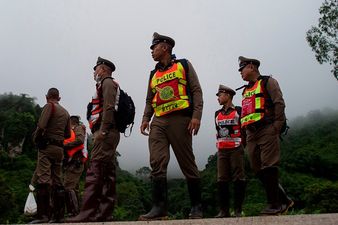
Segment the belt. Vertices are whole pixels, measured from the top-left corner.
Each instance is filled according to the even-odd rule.
[[[250,131],[251,132],[255,132],[260,129],[270,124],[271,123],[261,122],[256,122],[251,124],[250,124],[246,126],[246,129]]]
[[[63,146],[63,141],[59,140],[51,139],[47,139],[46,145],[54,145],[59,147],[63,147],[64,145]]]
[[[92,134],[93,134],[100,129],[100,126],[94,126],[91,130]],[[112,124],[109,126],[109,130],[116,129],[117,129],[117,126]]]

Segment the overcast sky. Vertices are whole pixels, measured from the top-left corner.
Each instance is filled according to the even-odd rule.
[[[143,166],[149,166],[148,157],[147,137],[140,135],[139,128],[144,107],[148,77],[155,64],[152,59],[149,48],[153,32],[171,36],[176,42],[174,52],[178,58],[186,58],[191,61],[199,77],[205,102],[200,132],[194,139],[194,151],[199,169],[204,169],[208,156],[216,152],[215,144],[214,111],[220,108],[215,95],[220,83],[236,88],[244,84],[238,72],[238,56],[254,57],[261,61],[261,74],[271,74],[278,80],[283,92],[286,103],[286,113],[289,120],[313,110],[327,107],[338,109],[338,83],[330,72],[330,66],[318,64],[305,38],[306,32],[312,25],[318,25],[319,11],[323,0],[286,0],[282,1],[260,0],[243,0],[239,1],[217,0],[174,0],[170,1],[150,0],[137,1],[127,0],[120,1],[108,0],[32,0],[28,1],[10,0],[0,0],[0,66],[1,70],[0,94],[12,92],[14,94],[24,93],[36,98],[36,102],[42,106],[45,102],[45,94],[50,87],[59,88],[61,95],[61,104],[68,109],[69,113],[79,115],[85,120],[86,106],[94,92],[93,68],[98,56],[112,60],[117,68],[113,75],[124,89],[134,98],[137,112],[134,129],[131,138],[122,138],[118,150],[122,156],[119,158],[120,166],[132,172]],[[170,171],[174,171],[177,166],[175,157],[172,153]],[[240,104],[240,91],[234,98],[234,104]]]

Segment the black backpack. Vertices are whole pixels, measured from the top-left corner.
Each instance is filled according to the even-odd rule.
[[[117,126],[117,128],[120,133],[124,133],[124,137],[129,137],[131,134],[134,123],[135,113],[135,106],[133,101],[131,97],[119,87],[118,92],[116,97],[116,101],[115,110],[116,110],[115,115]],[[127,134],[125,133],[127,128],[130,128],[129,135],[125,135]]]

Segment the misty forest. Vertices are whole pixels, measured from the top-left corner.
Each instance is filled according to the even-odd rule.
[[[295,205],[288,213],[293,214],[338,213],[338,111],[330,109],[313,110],[306,115],[288,121],[290,128],[287,135],[283,136],[282,147],[282,155],[280,177],[281,182],[291,198],[295,201]],[[36,164],[37,151],[31,140],[31,135],[34,130],[42,108],[36,104],[34,98],[24,94],[18,95],[11,94],[0,94],[0,213],[0,223],[26,223],[32,219],[23,214],[24,205],[29,191],[28,187]],[[142,167],[133,174],[118,167],[117,178],[117,188],[118,200],[113,215],[115,220],[124,221],[137,220],[138,216],[148,211],[151,207],[151,196],[149,174],[151,170],[147,167]],[[202,196],[204,213],[204,217],[214,217],[218,211],[216,181],[216,155],[209,155],[207,163],[201,172],[202,182]],[[170,219],[178,219],[187,218],[190,209],[190,205],[185,180],[181,179],[168,180],[169,196],[169,209]],[[261,185],[251,172],[247,158],[246,159],[246,173],[248,181],[247,191],[243,210],[245,216],[258,216],[259,212],[265,205],[265,196]],[[85,173],[83,173],[79,189],[83,192]],[[89,142],[88,146],[89,154],[91,147]],[[120,155],[117,153],[117,166],[118,160]]]

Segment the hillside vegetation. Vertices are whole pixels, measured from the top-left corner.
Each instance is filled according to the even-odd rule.
[[[329,213],[338,212],[338,124],[338,111],[326,109],[326,110],[309,112],[306,116],[297,118],[289,122],[291,128],[281,143],[282,149],[281,182],[288,193],[295,201],[295,206],[289,213],[293,214],[316,213]],[[0,211],[0,223],[25,223],[31,219],[23,215],[23,208],[28,192],[28,186],[35,167],[37,152],[31,141],[31,134],[35,127],[37,119],[41,112],[41,107],[35,104],[34,99],[26,95],[2,94],[0,98]],[[113,216],[117,220],[136,220],[139,215],[148,211],[151,206],[150,182],[146,175],[149,175],[149,168],[140,168],[134,176],[119,167],[117,181],[118,201]],[[217,212],[216,169],[216,155],[210,155],[206,167],[201,171],[203,188],[202,195],[205,217],[213,217]],[[169,180],[169,208],[170,218],[174,219],[187,218],[190,209],[190,205],[185,181],[181,179]],[[256,216],[265,204],[265,195],[261,185],[251,172],[246,158],[246,168],[248,180],[248,184],[244,210],[245,216]],[[81,191],[83,188],[84,174],[81,181]]]

